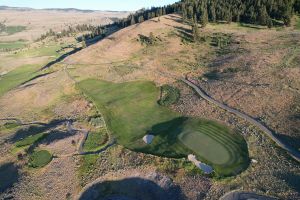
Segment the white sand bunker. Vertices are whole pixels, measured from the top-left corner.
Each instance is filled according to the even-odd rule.
[[[190,154],[189,156],[188,154],[188,160],[192,162],[200,169],[206,174],[211,174],[213,172],[213,168],[212,167],[201,162],[197,160],[195,155]]]
[[[151,144],[154,138],[154,135],[146,135],[143,137],[143,141],[147,144]]]

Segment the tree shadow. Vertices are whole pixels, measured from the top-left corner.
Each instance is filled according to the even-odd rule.
[[[106,181],[98,183],[94,185],[89,188],[80,196],[79,200],[115,200],[119,199],[128,200],[164,200],[168,199],[177,200],[183,200],[187,198],[182,194],[181,188],[172,184],[169,187],[163,188],[154,182],[150,180],[139,178],[128,178],[123,180],[111,181]]]
[[[276,176],[279,178],[285,181],[290,187],[294,189],[298,192],[300,192],[300,186],[299,182],[300,178],[300,174],[295,174],[291,172],[286,172],[284,173],[280,173]]]
[[[295,136],[293,137],[288,135],[278,134],[277,133],[277,138],[278,138],[286,143],[290,145],[296,149],[299,149],[300,147],[300,137],[298,136],[299,137]]]
[[[17,166],[14,165],[14,163],[6,163],[0,166],[0,193],[1,193],[12,187],[15,183],[17,183],[20,177],[19,171]]]
[[[39,78],[41,78],[51,74],[55,72],[48,72],[46,73],[45,73],[37,75],[30,79],[20,84],[19,87],[23,87],[21,86],[26,87],[27,85],[26,84],[30,82]],[[34,84],[30,84],[31,86]]]
[[[187,149],[182,146],[181,148],[184,148],[184,151],[180,151],[178,150],[179,146],[174,144],[177,144],[179,139],[178,140],[178,135],[183,132],[182,131],[184,124],[184,122],[189,119],[186,117],[178,117],[168,121],[157,124],[151,127],[151,129],[147,131],[147,134],[153,135],[159,139],[156,140],[151,143],[151,145],[143,145],[138,148],[134,149],[136,150],[144,153],[173,158],[180,158],[185,157],[186,154],[180,153],[183,152],[187,152],[191,151]]]
[[[47,124],[41,124],[43,123],[36,125],[32,125],[25,129],[21,129],[16,132],[12,137],[8,139],[10,143],[11,142],[14,143],[23,139],[30,136],[34,136],[35,135],[49,130],[65,122],[70,120],[63,120],[54,120]]]
[[[40,143],[41,144],[49,145],[50,144],[59,140],[60,140],[70,137],[74,136],[76,133],[76,131],[68,132],[69,131],[65,131],[53,130],[55,131],[51,131],[48,135],[48,136],[43,139]]]

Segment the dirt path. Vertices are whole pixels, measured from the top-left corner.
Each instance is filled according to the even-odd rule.
[[[224,104],[217,101],[208,95],[198,86],[191,81],[186,79],[180,78],[181,81],[185,83],[189,86],[193,88],[202,98],[213,104],[214,104],[223,109],[240,117],[254,125],[264,132],[279,146],[285,150],[296,160],[300,162],[300,152],[294,149],[279,139],[278,139],[274,133],[261,123],[258,121],[249,116]]]

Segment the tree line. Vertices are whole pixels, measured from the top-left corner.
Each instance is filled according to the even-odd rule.
[[[138,23],[168,14],[175,13],[181,14],[184,19],[192,23],[194,35],[198,35],[198,22],[204,27],[209,22],[215,22],[222,21],[230,23],[231,22],[239,22],[263,25],[267,25],[268,27],[272,27],[276,23],[280,24],[280,22],[288,26],[291,22],[291,18],[295,12],[300,13],[300,0],[182,0],[178,2],[164,7],[153,7],[149,9],[142,9],[130,15],[126,18],[116,20],[112,23],[104,26],[80,25],[73,27],[69,26],[67,29],[57,33],[50,29],[46,34],[42,35],[40,39],[44,39],[50,36],[54,36],[58,38],[67,36],[71,36],[75,33],[89,32],[77,38],[79,42],[96,38],[101,39],[113,32]]]
[[[265,25],[271,27],[277,22],[282,21],[284,25],[289,26],[291,22],[291,18],[296,10],[299,12],[299,8],[300,0],[182,0],[182,14],[184,19],[188,19],[200,22],[203,27],[209,22],[225,21],[229,23],[234,21],[235,22],[241,22],[254,24]]]

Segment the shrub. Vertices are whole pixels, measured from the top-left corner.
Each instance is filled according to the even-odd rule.
[[[161,88],[161,97],[158,103],[163,106],[167,106],[171,105],[175,103],[179,100],[180,96],[180,91],[176,88],[169,85],[163,85]]]

